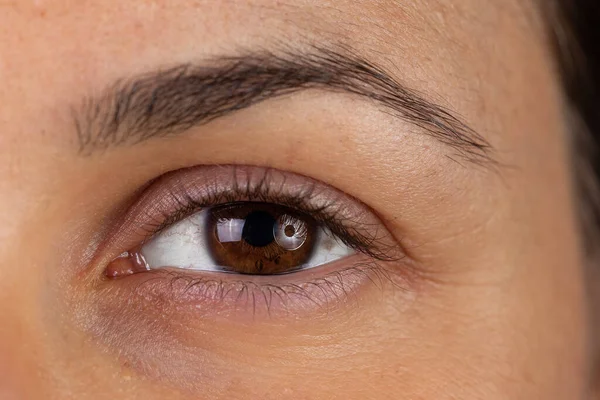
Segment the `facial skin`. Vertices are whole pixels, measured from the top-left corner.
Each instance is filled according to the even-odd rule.
[[[573,199],[560,89],[535,11],[518,0],[394,1],[73,1],[0,2],[0,218],[0,398],[7,399],[389,399],[585,399],[589,379],[583,265]],[[233,301],[207,303],[193,290],[177,295],[178,281],[158,281],[173,291],[143,284],[148,272],[109,281],[103,272],[112,259],[135,245],[136,218],[127,218],[153,179],[171,171],[215,164],[266,167],[319,182],[346,196],[344,202],[363,205],[379,227],[405,256],[382,262],[385,273],[360,281],[344,295],[330,297],[326,307],[296,306],[270,313]],[[294,54],[299,61],[319,48],[367,60],[424,100],[445,109],[480,135],[486,149],[444,145],[433,125],[418,126],[370,98],[320,84],[263,101],[217,119],[156,138],[82,147],[74,120],[82,114],[83,100],[101,101],[115,84],[188,63],[203,72],[225,58],[259,54]],[[316,275],[348,266],[349,259],[309,270]],[[264,279],[301,280],[292,274]],[[173,270],[188,277],[206,272]],[[125,136],[133,125],[125,123],[119,132]]]

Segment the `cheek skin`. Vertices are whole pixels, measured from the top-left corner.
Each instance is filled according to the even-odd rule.
[[[34,395],[31,389],[25,390],[29,386],[27,376],[33,361],[30,357],[24,356],[26,350],[21,346],[14,345],[24,340],[31,341],[35,339],[22,334],[22,328],[14,325],[13,326],[0,328],[0,398],[5,399],[9,399],[18,398],[25,393],[31,396]],[[3,312],[1,317],[17,321],[16,316]]]
[[[387,310],[389,306],[385,299],[394,295],[393,284],[382,280],[380,286],[370,285],[356,293],[347,293],[339,299],[331,299],[331,305],[299,313],[276,311],[261,316],[259,309],[238,299],[236,308],[232,311],[231,305],[221,310],[212,306],[174,301],[173,292],[158,292],[154,295],[148,290],[135,290],[143,286],[128,279],[121,282],[110,282],[94,296],[81,299],[85,313],[78,317],[81,328],[89,334],[97,345],[112,353],[117,349],[121,360],[139,376],[145,376],[156,382],[192,393],[202,393],[207,390],[215,393],[234,392],[241,386],[249,390],[257,390],[267,384],[270,389],[278,392],[284,389],[299,392],[303,390],[297,381],[299,376],[314,379],[317,374],[323,375],[332,391],[347,380],[346,374],[362,365],[371,365],[371,355],[380,351],[378,347],[383,336],[372,329],[381,323],[373,309]],[[398,303],[409,307],[412,291],[395,296]],[[364,345],[356,336],[370,337],[376,335]],[[256,386],[256,380],[262,381],[264,385]]]

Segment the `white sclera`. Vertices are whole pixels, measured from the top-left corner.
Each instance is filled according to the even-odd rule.
[[[206,235],[211,233],[206,232],[206,221],[209,210],[203,210],[173,225],[156,235],[149,241],[142,246],[141,252],[147,264],[149,269],[158,269],[167,267],[208,271],[223,271],[213,259],[207,246]],[[300,269],[308,269],[332,262],[353,254],[353,250],[338,240],[326,228],[319,228],[315,238],[313,255]],[[232,242],[241,240],[244,219],[232,219],[217,223],[217,234],[220,242]]]
[[[188,269],[200,269],[210,271],[218,271],[220,270],[213,260],[207,248],[205,236],[205,229],[207,213],[202,211],[174,224],[153,237],[153,238],[142,246],[141,252],[147,264],[149,269],[155,269],[169,267]]]

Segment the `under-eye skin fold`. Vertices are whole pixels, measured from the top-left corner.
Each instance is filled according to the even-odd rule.
[[[257,306],[289,308],[294,304],[303,309],[309,305],[330,306],[332,301],[357,292],[364,285],[403,281],[409,271],[397,266],[405,256],[399,244],[372,210],[358,200],[324,183],[296,174],[262,167],[224,165],[220,166],[200,166],[170,172],[154,180],[128,210],[123,223],[109,241],[118,254],[104,269],[105,284],[122,286],[131,282],[133,291],[143,296],[153,293],[176,302],[188,303],[220,310],[251,303],[255,313]]]

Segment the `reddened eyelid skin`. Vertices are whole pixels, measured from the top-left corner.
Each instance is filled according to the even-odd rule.
[[[140,246],[146,240],[163,228],[181,220],[205,207],[219,204],[246,201],[274,203],[296,209],[311,215],[320,223],[326,226],[344,242],[358,251],[380,260],[395,260],[405,257],[400,245],[385,228],[380,220],[365,204],[328,185],[307,177],[296,174],[262,167],[220,165],[216,166],[199,166],[167,173],[153,181],[140,197],[127,211],[123,220],[109,236],[102,248],[102,254],[95,260],[94,265],[104,265],[124,252]]]

